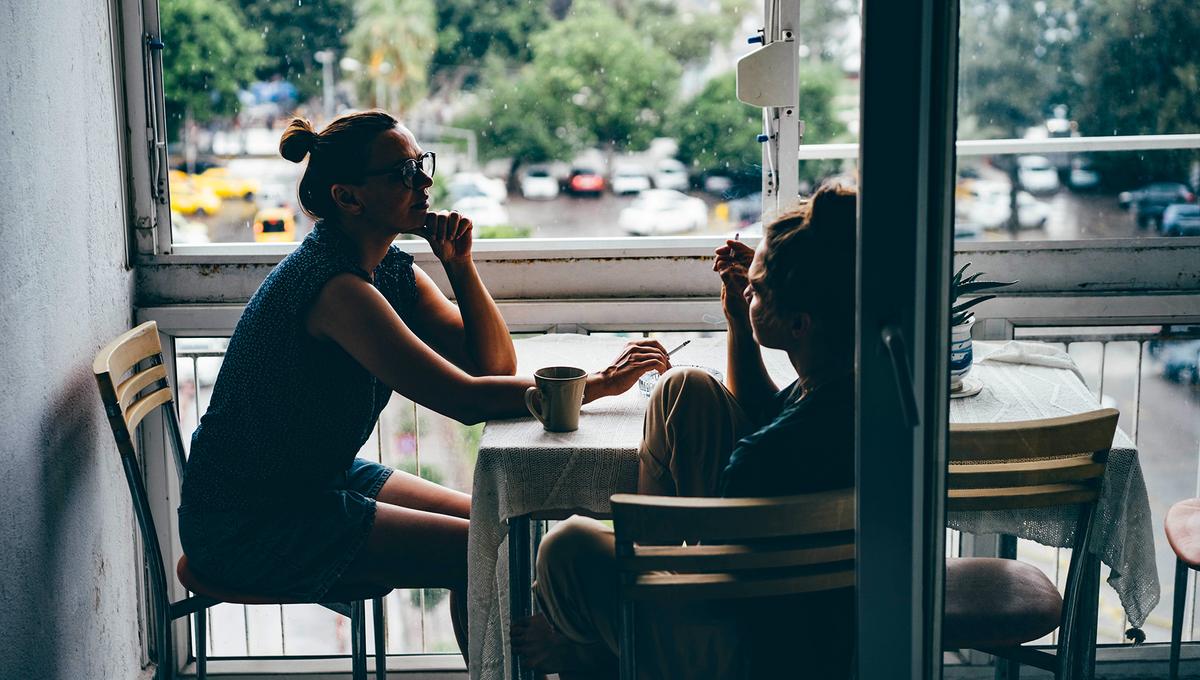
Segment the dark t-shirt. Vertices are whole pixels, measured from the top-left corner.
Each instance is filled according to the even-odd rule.
[[[845,377],[822,385],[799,399],[796,382],[775,395],[766,425],[738,441],[720,478],[718,494],[725,497],[774,496],[810,493],[851,487],[855,484],[853,378],[848,373]]]
[[[738,441],[719,482],[719,495],[730,497],[793,495],[854,487],[855,483],[854,428],[854,377],[849,373],[843,378],[824,384],[799,399],[795,383],[775,395],[769,423]],[[747,601],[742,610],[752,653],[752,678],[812,677],[826,679],[849,678],[852,674],[855,628],[855,592],[853,587],[793,596]]]

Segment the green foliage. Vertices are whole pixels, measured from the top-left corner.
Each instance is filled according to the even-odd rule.
[[[421,478],[439,485],[443,484],[443,476],[440,470],[434,466],[426,465],[422,466],[418,473],[416,459],[403,459],[395,469],[421,477]]]
[[[972,294],[987,290],[1014,285],[1017,281],[1006,282],[979,280],[983,273],[979,272],[963,278],[965,272],[971,263],[967,262],[953,276],[951,284],[951,326],[956,326],[966,322],[974,316],[974,312],[969,310],[979,304],[997,296],[992,294],[978,296],[959,304],[957,299],[962,295]]]
[[[683,105],[675,115],[668,131],[678,139],[680,159],[691,165],[693,171],[701,174],[758,175],[761,167],[762,146],[755,138],[763,131],[761,109],[744,104],[736,99],[736,76],[730,73],[710,80],[701,92]],[[805,143],[822,143],[830,141],[839,135],[842,127],[833,114],[832,103],[839,75],[833,68],[819,65],[803,65],[800,74],[799,117],[806,122]],[[815,181],[836,171],[836,162],[809,162],[801,165],[801,180]]]
[[[263,39],[256,33],[248,29],[239,11],[226,0],[160,0],[160,27],[168,43],[163,55],[163,83],[169,139],[177,139],[187,113],[200,125],[221,117],[234,114],[238,108],[237,92],[255,79],[255,69],[264,62]]]
[[[539,0],[491,0],[485,3],[474,0],[440,0],[437,4],[437,47],[432,68],[434,75],[463,69],[474,71],[488,57],[513,65],[527,63],[530,58],[529,36],[543,30],[551,19],[546,2]]]
[[[1200,126],[1200,40],[1196,37],[1200,19],[1200,4],[1190,0],[1159,0],[1149,3],[1126,0],[1097,0],[1089,5],[1086,18],[1093,38],[1080,48],[1080,98],[1075,110],[1083,135],[1133,135],[1195,132]],[[1147,153],[1096,154],[1093,163],[1111,185],[1126,188],[1151,180],[1186,181],[1191,163],[1200,160],[1196,149]]]
[[[353,0],[323,0],[298,3],[294,0],[238,0],[247,25],[264,39],[267,58],[258,70],[258,77],[265,80],[278,75],[297,87],[302,101],[320,94],[322,87],[322,66],[315,61],[314,54],[320,50],[332,49],[339,58],[344,52],[344,37],[351,29],[353,22]]]
[[[436,17],[432,0],[355,0],[355,25],[347,38],[348,54],[360,62],[363,66],[357,75],[360,95],[373,106],[400,113],[426,95],[429,67],[437,42],[435,31]]]
[[[641,32],[654,37],[654,41],[664,49],[680,64],[700,62],[708,58],[713,45],[723,44],[729,41],[735,28],[739,25],[741,13],[749,6],[749,0],[719,0],[716,12],[700,12],[690,9],[681,9],[675,0],[627,0],[616,4],[617,11],[629,24]]]
[[[599,0],[578,0],[564,19],[531,38],[533,60],[515,75],[500,69],[488,76],[488,85],[478,91],[484,106],[457,124],[480,132],[480,153],[484,158],[513,157],[518,164],[566,159],[577,149],[599,144],[611,149],[644,149],[661,130],[662,118],[676,91],[680,67],[668,53],[637,32]]]
[[[476,238],[485,239],[516,238],[529,238],[532,234],[532,228],[527,226],[503,225],[494,225],[475,228]]]

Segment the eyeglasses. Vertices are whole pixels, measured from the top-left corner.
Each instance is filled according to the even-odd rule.
[[[410,188],[415,188],[415,176],[418,171],[428,178],[432,178],[435,172],[436,162],[436,156],[434,152],[430,151],[424,153],[415,159],[411,158],[406,160],[395,166],[384,169],[364,172],[362,176],[367,177],[379,175],[390,175],[393,181],[401,181]]]

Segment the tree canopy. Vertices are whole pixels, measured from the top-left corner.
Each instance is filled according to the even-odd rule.
[[[321,68],[313,56],[316,52],[330,48],[340,56],[344,49],[344,38],[353,25],[353,0],[326,0],[303,2],[292,0],[238,0],[248,27],[263,37],[267,57],[258,70],[258,77],[266,81],[277,76],[290,82],[298,88],[302,100],[320,94],[322,83]]]
[[[393,109],[402,112],[425,95],[430,64],[436,45],[436,18],[432,0],[355,0],[355,25],[347,39],[349,55],[361,62],[361,71],[357,74],[361,97],[377,107]]]
[[[163,55],[163,84],[169,138],[176,139],[186,117],[189,113],[198,124],[236,113],[238,106],[237,93],[255,79],[255,69],[264,62],[264,44],[259,34],[247,28],[239,11],[227,0],[160,0],[160,26],[168,42]]]

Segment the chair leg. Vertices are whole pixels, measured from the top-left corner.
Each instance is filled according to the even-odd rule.
[[[374,646],[375,656],[375,669],[376,680],[386,680],[387,676],[386,663],[386,623],[384,613],[384,602],[383,598],[378,597],[373,599]]]
[[[207,674],[207,629],[206,620],[207,608],[199,608],[195,614],[196,636],[196,647],[195,651],[197,680],[206,680]]]
[[[995,680],[1019,680],[1020,672],[1020,664],[1013,660],[996,656],[995,659],[995,665],[994,676]]]
[[[621,605],[621,620],[619,652],[619,674],[620,680],[636,680],[636,659],[635,654],[636,640],[634,623],[635,617],[635,606],[633,600],[622,600]]]
[[[1175,572],[1172,628],[1170,642],[1169,673],[1169,680],[1177,680],[1181,645],[1184,613],[1189,572],[1190,570],[1182,560],[1177,558]]]
[[[363,600],[357,600],[351,603],[351,642],[352,664],[352,680],[367,680],[365,641],[365,606]]]

